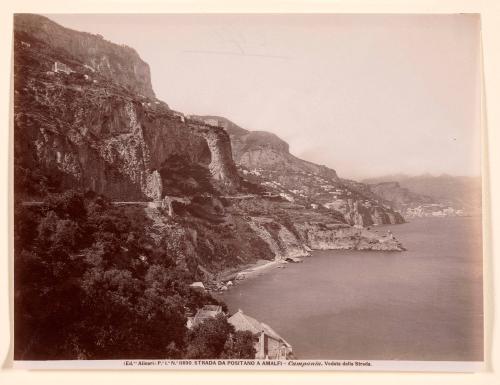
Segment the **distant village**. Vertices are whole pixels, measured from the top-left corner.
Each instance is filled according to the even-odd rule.
[[[405,218],[434,217],[459,216],[465,216],[468,214],[462,209],[456,209],[450,206],[439,204],[433,203],[435,204],[426,204],[420,205],[416,207],[412,207],[406,208],[402,214],[403,214]]]

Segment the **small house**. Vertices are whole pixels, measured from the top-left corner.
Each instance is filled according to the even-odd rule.
[[[52,68],[53,72],[57,73],[62,72],[68,75],[73,72],[74,72],[70,67],[63,63],[56,61],[55,61]]]
[[[203,291],[205,290],[205,287],[203,283],[201,282],[193,282],[189,287],[196,290]]]
[[[258,336],[258,340],[254,346],[256,352],[255,359],[276,359],[283,360],[291,358],[292,354],[292,346],[280,336],[269,326],[243,313],[243,311],[239,310],[228,319],[228,322],[233,325],[236,331],[248,331]]]
[[[219,125],[219,120],[217,119],[212,118],[208,118],[203,121],[206,123],[206,124],[218,127]]]

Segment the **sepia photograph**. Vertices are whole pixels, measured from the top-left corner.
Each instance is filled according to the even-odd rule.
[[[482,183],[481,170],[481,17],[475,14],[16,14],[13,21],[13,294],[14,362],[35,368],[64,367],[61,362],[90,363],[89,369],[107,361],[110,368],[219,369],[225,368],[307,370],[415,370],[478,371],[484,359]]]

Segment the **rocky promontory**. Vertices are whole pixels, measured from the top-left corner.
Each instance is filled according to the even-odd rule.
[[[366,229],[342,224],[305,223],[298,226],[298,230],[302,235],[308,247],[314,250],[363,250],[386,251],[402,251],[406,249],[403,246],[393,235],[388,233],[382,236]]]

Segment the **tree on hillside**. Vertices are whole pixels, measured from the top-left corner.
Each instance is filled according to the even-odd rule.
[[[223,353],[220,358],[230,359],[254,359],[256,352],[254,345],[257,339],[257,337],[249,331],[237,331],[231,334],[225,344]]]
[[[104,198],[95,194],[85,194],[69,191],[63,194],[52,194],[44,205],[29,208],[17,206],[15,210],[15,359],[45,359],[220,358],[240,358],[252,356],[252,342],[250,337],[236,332],[223,315],[209,320],[188,332],[186,325],[186,310],[195,311],[206,304],[217,304],[226,307],[207,293],[196,292],[186,284],[192,281],[192,274],[176,265],[177,246],[167,243],[160,245],[153,240],[147,230],[147,219],[143,211],[132,212],[114,207]]]
[[[223,314],[220,314],[213,318],[210,318],[195,326],[187,335],[187,343],[186,358],[191,359],[213,359],[218,358],[227,359],[231,358],[238,359],[254,359],[256,352],[254,347],[255,339],[254,335],[250,332],[236,331]]]
[[[187,338],[188,345],[186,354],[186,358],[191,359],[210,359],[219,358],[223,352],[225,344],[229,337],[230,333],[234,333],[234,327],[228,323],[226,318],[222,313],[213,318],[210,318],[197,325],[188,333]]]

